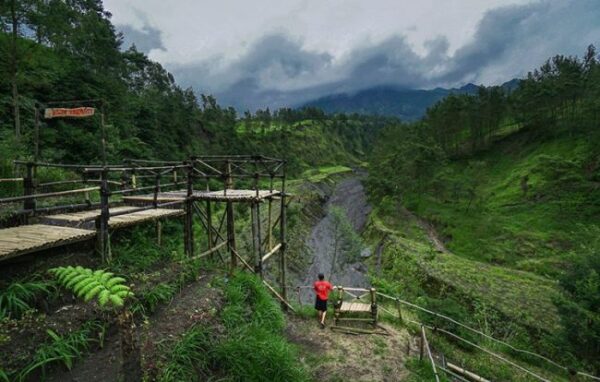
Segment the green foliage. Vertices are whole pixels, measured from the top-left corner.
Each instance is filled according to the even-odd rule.
[[[174,285],[167,283],[159,283],[153,287],[149,290],[143,292],[139,297],[143,304],[146,309],[151,313],[155,311],[157,307],[170,301],[175,293],[176,293],[177,289]]]
[[[50,282],[33,279],[28,281],[16,282],[10,284],[0,292],[0,319],[5,317],[18,318],[25,312],[32,309],[32,305],[37,299],[46,298],[52,294],[54,290],[54,285]]]
[[[192,381],[200,381],[205,380],[202,376],[209,372],[208,357],[206,353],[210,348],[212,340],[210,332],[200,326],[196,326],[184,334],[183,336],[172,349],[169,349],[169,357],[168,362],[162,370],[158,380],[162,382]]]
[[[281,332],[285,324],[283,314],[277,303],[273,300],[257,277],[243,273],[238,273],[225,286],[226,303],[221,316],[226,329],[222,336],[217,336],[206,327],[197,326],[188,331],[174,347],[168,350],[169,358],[158,379],[163,382],[187,380],[196,381],[214,378],[230,381],[308,381],[306,371],[297,363],[295,350],[286,340]]]
[[[94,271],[80,266],[75,267],[70,266],[49,269],[49,272],[55,276],[60,284],[67,289],[71,290],[77,296],[87,302],[95,298],[100,306],[122,307],[127,299],[134,296],[128,286],[123,283],[127,282],[124,278],[116,276],[113,273],[102,270],[98,270]]]
[[[564,334],[574,354],[591,359],[600,353],[600,227],[596,226],[587,227],[580,227],[580,229],[589,230],[594,239],[575,250],[571,254],[569,263],[560,278],[560,284],[565,292],[565,296],[557,299],[558,308],[564,325]],[[594,366],[597,372],[600,371],[600,365],[596,362]]]
[[[78,330],[63,336],[59,335],[51,329],[47,329],[47,333],[50,341],[42,344],[36,351],[31,362],[20,371],[15,379],[21,381],[27,380],[30,375],[40,369],[43,377],[50,366],[58,364],[64,365],[69,370],[72,368],[74,361],[80,358],[89,351],[91,343],[98,342],[98,333],[103,333],[105,329],[104,325],[94,321],[88,321]]]

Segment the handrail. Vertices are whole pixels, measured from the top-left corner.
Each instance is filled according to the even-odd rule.
[[[436,317],[441,318],[479,335],[480,335],[490,340],[505,346],[514,351],[519,353],[526,354],[547,362],[558,368],[568,372],[570,369],[542,355],[526,350],[514,347],[514,346],[471,327],[452,318],[430,310],[404,300],[379,292],[376,293],[380,296],[397,302],[432,315]],[[576,374],[600,381],[600,378],[587,373],[578,371]]]
[[[0,199],[0,204],[9,203],[27,200],[52,197],[69,195],[79,193],[83,193],[92,191],[96,191],[100,190],[100,187],[90,187],[88,188],[62,191],[49,193],[35,194],[28,195],[16,197],[12,197]]]

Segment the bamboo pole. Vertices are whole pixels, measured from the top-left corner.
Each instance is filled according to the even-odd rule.
[[[206,203],[206,210],[207,232],[207,236],[208,250],[211,250],[213,247],[213,241],[212,232],[213,228],[212,223],[212,213],[211,204],[209,200],[207,200]]]
[[[287,266],[286,252],[287,246],[286,236],[287,214],[287,207],[285,189],[285,171],[284,169],[281,185],[280,214],[279,218],[280,222],[280,245],[281,243],[280,252],[280,278],[281,294],[283,298],[287,300],[287,282],[286,278]]]
[[[257,239],[256,268],[257,272],[262,279],[263,277],[263,263],[262,259],[263,255],[262,247],[261,242],[262,242],[261,229],[260,205],[261,203],[257,202],[255,203],[256,219],[256,241]]]
[[[447,361],[446,365],[448,369],[459,374],[468,378],[473,381],[480,382],[492,382],[482,377],[463,368],[453,364]]]
[[[274,247],[267,253],[262,257],[262,263],[263,263],[273,255],[279,251],[282,245],[281,242]]]
[[[108,231],[110,214],[109,211],[109,191],[107,182],[108,172],[105,170],[101,172],[100,201],[100,214],[96,220],[97,238],[97,244],[102,260],[105,264],[110,262],[109,235]]]
[[[184,235],[184,243],[186,255],[193,257],[194,250],[193,227],[193,208],[194,206],[192,197],[193,195],[193,174],[192,167],[189,165],[187,173],[187,196],[185,200],[185,212]]]
[[[235,224],[233,204],[230,200],[226,203],[227,223],[227,233],[228,249],[230,253],[230,273],[233,273],[237,265],[236,247],[235,232]],[[225,189],[229,188],[233,186],[233,181],[231,175],[231,163],[227,160],[226,166]]]

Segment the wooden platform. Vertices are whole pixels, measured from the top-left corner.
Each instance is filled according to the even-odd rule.
[[[111,217],[109,220],[109,228],[115,229],[137,224],[147,221],[176,216],[183,215],[184,211],[180,209],[160,209],[152,209]],[[49,225],[55,225],[95,229],[95,221],[90,219],[94,219],[100,215],[100,209],[93,210],[64,214],[51,215],[40,218],[40,221]],[[132,206],[122,206],[110,208],[110,213],[123,212],[139,208]]]
[[[371,311],[371,305],[369,304],[354,302],[342,302],[342,304],[340,308],[340,312],[366,312],[370,313]]]
[[[282,193],[276,190],[259,190],[257,195],[256,190],[228,189],[229,190],[209,191],[194,191],[193,196],[195,200],[206,200],[222,202],[240,202],[255,201],[278,196]],[[163,203],[181,201],[185,200],[187,193],[184,189],[178,191],[162,192],[157,195],[157,203]],[[127,203],[145,204],[154,202],[154,194],[146,194],[142,195],[134,195],[124,196],[123,200]]]
[[[76,228],[37,224],[1,229],[0,232],[0,261],[42,250],[91,239],[96,235],[95,231]]]

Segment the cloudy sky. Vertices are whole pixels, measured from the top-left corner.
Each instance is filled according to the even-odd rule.
[[[105,7],[113,14],[112,21],[124,34],[126,48],[132,43],[168,69],[182,87],[192,86],[197,93],[213,93],[221,104],[232,105],[240,110],[267,107],[294,106],[318,97],[335,93],[352,92],[375,86],[394,86],[412,88],[452,87],[471,82],[479,84],[498,84],[527,73],[555,54],[582,55],[590,42],[600,47],[600,0],[280,0],[171,0],[104,0]]]

